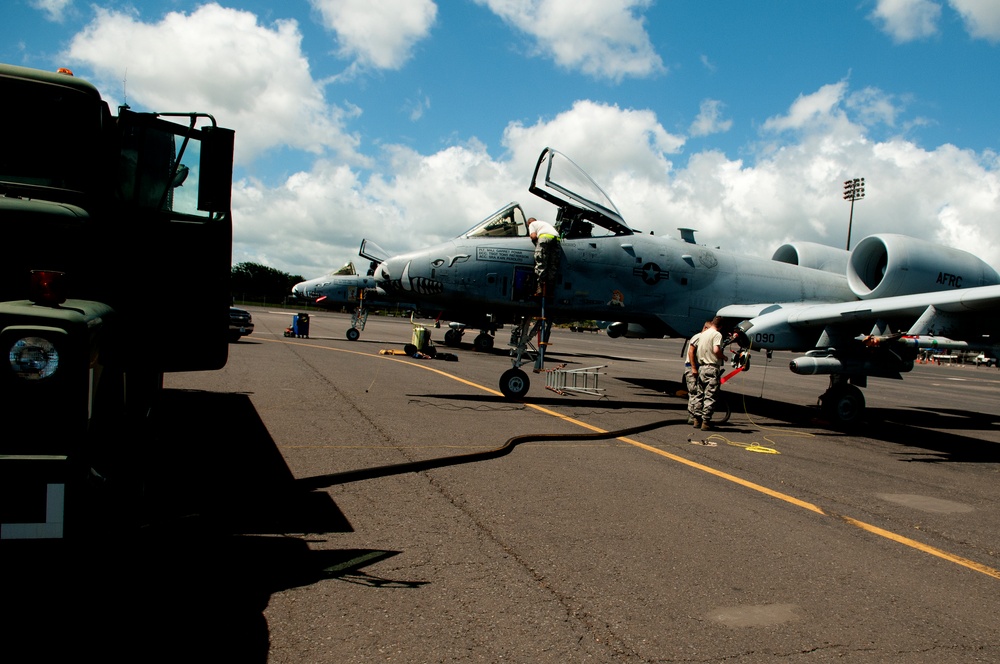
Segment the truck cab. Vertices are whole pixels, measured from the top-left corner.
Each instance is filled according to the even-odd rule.
[[[20,135],[0,152],[0,221],[7,246],[0,264],[0,438],[0,539],[59,538],[86,531],[85,495],[89,478],[129,472],[127,447],[143,445],[142,426],[157,403],[164,372],[214,370],[227,364],[228,350],[232,225],[230,206],[234,132],[220,127],[209,113],[138,113],[121,106],[114,115],[93,85],[64,70],[49,72],[0,64],[0,122]],[[151,301],[184,302],[185,323],[166,342],[151,344],[149,332],[159,321]]]

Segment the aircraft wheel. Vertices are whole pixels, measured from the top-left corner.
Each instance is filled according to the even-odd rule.
[[[731,416],[731,409],[729,399],[725,396],[718,392],[716,395],[715,409],[713,415],[714,417],[713,422],[719,424],[724,424],[728,422]]]
[[[360,331],[355,328],[351,328],[347,330],[346,336],[349,341],[355,341],[359,339],[360,335]]]
[[[860,389],[855,386],[846,384],[834,385],[821,396],[821,406],[824,413],[832,422],[842,425],[850,425],[857,424],[860,420],[865,407],[865,401],[864,396]]]
[[[483,333],[477,336],[474,341],[474,349],[479,352],[488,352],[492,350],[494,346],[494,338],[488,334]]]
[[[509,399],[518,399],[527,394],[530,384],[527,374],[523,371],[517,368],[513,368],[503,373],[500,379],[499,387],[504,396]]]
[[[450,329],[445,332],[444,339],[445,344],[450,347],[457,347],[461,345],[462,333],[459,331],[454,329]]]

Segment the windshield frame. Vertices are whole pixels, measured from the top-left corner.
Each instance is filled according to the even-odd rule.
[[[560,207],[562,217],[570,219],[585,219],[592,222],[616,235],[630,235],[635,233],[625,222],[619,210],[607,194],[587,173],[568,157],[559,151],[546,147],[540,155],[528,191]],[[538,181],[541,173],[545,180]]]
[[[503,238],[528,237],[526,218],[520,204],[516,202],[510,202],[457,237],[466,238]]]

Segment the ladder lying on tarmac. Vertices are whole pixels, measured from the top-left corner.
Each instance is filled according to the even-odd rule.
[[[597,370],[604,368],[606,365],[566,370],[564,364],[550,370],[546,370],[546,388],[559,394],[564,395],[570,392],[595,396],[602,396],[604,389],[598,386],[599,377],[603,373]]]

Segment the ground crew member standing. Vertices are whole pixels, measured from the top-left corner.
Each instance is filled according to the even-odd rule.
[[[536,290],[535,295],[543,295],[543,284],[552,285],[555,275],[558,255],[557,250],[558,232],[552,224],[532,217],[527,220],[529,234],[533,243],[535,244],[534,257],[536,280]]]
[[[696,372],[699,388],[699,393],[696,399],[693,415],[695,427],[700,427],[703,431],[712,429],[711,419],[714,411],[716,393],[719,389],[722,370],[726,358],[722,346],[722,336],[719,330],[722,321],[720,317],[714,317],[710,326],[699,335],[695,356],[698,364],[696,368],[692,366],[692,373]]]
[[[701,333],[711,327],[711,321],[706,321],[703,326],[702,331],[694,335],[689,339],[687,349],[684,376],[685,384],[688,394],[688,411],[689,413],[688,424],[694,424],[696,418],[695,407],[698,402],[700,389],[697,377],[697,366],[696,349]]]

